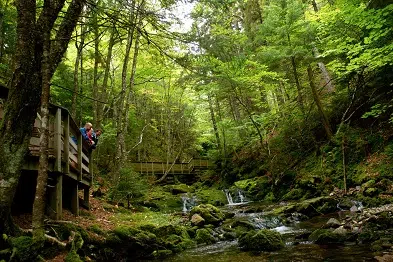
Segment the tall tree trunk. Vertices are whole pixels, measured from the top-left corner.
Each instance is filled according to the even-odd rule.
[[[98,69],[100,56],[99,51],[99,31],[97,14],[98,8],[94,11],[93,17],[93,21],[94,43],[94,62],[93,77],[93,81],[92,92],[94,101],[93,102],[93,127],[98,128],[97,123],[98,125],[98,104],[97,99],[99,98],[98,77]],[[98,5],[99,1],[96,1],[95,4]]]
[[[299,78],[297,70],[297,66],[296,64],[295,57],[293,56],[291,56],[291,62],[293,73],[294,78],[295,80],[295,84],[297,88],[298,94],[297,98],[298,102],[300,108],[303,113],[305,112],[303,99],[302,92],[302,88],[300,84]]]
[[[17,37],[15,57],[15,70],[11,80],[8,98],[4,108],[4,117],[0,127],[0,222],[0,233],[15,233],[16,229],[10,216],[11,206],[18,182],[23,161],[28,149],[29,140],[32,132],[33,126],[40,100],[40,86],[35,83],[35,49],[36,5],[35,0],[16,0],[15,3],[18,13],[17,24]]]
[[[318,109],[326,134],[329,139],[329,141],[332,137],[332,133],[330,125],[327,117],[323,109],[323,107],[317,91],[317,89],[313,81],[313,74],[311,66],[309,65],[307,69],[310,87],[312,92],[313,97]]]
[[[104,75],[101,93],[100,100],[104,102],[108,101],[107,93],[109,76],[110,72],[113,48],[115,44],[115,32],[116,32],[115,28],[111,28],[111,32],[109,41],[107,54],[106,58]],[[102,105],[98,107],[97,114],[97,122],[96,124],[97,128],[101,128],[102,122],[104,115],[104,105],[103,107]]]
[[[51,75],[50,74],[50,34],[51,28],[48,28],[48,24],[44,23],[45,27],[42,28],[43,46],[42,69],[42,86],[41,107],[40,152],[38,172],[35,197],[33,205],[32,223],[33,231],[33,235],[36,240],[42,241],[45,233],[44,228],[44,218],[46,203],[46,189],[48,177],[48,156],[49,134],[49,108],[50,86]],[[44,13],[51,11],[50,1],[46,0],[44,3],[44,7],[43,11],[45,16],[49,15]]]
[[[43,18],[44,9],[36,22],[36,0],[15,0],[18,15],[17,22],[17,40],[15,58],[14,56],[15,69],[10,84],[9,96],[4,109],[4,117],[0,127],[0,220],[5,222],[0,224],[0,233],[13,233],[16,228],[13,223],[10,214],[12,202],[17,186],[25,156],[28,151],[28,146],[37,112],[41,100],[42,84],[41,69],[43,50],[42,28],[44,28],[44,24],[48,23],[48,28],[53,28],[58,13],[64,4],[64,1],[55,2],[50,14],[51,16],[47,20]],[[64,17],[58,28],[54,40],[51,45],[50,52],[49,76],[52,77],[66,50],[80,13],[83,6],[84,0],[73,0],[70,4]]]
[[[208,93],[208,99],[210,114],[213,127],[216,139],[217,145],[218,150],[221,151],[221,144],[220,140],[219,131],[217,126],[216,119],[214,112],[213,104],[210,93],[209,95]]]
[[[82,72],[83,68],[82,67],[82,55],[83,49],[85,45],[85,37],[87,29],[87,27],[84,23],[84,19],[82,17],[81,22],[81,29],[80,42],[78,46],[77,39],[75,41],[75,46],[77,50],[77,54],[75,60],[74,67],[74,71],[73,75],[74,79],[74,89],[72,97],[71,114],[74,119],[77,119],[77,105],[78,107],[77,99],[80,86],[82,86],[82,82],[79,78],[79,66]],[[81,83],[80,85],[79,87],[79,83]]]
[[[115,184],[117,184],[119,179],[120,173],[120,169],[124,166],[125,156],[123,153],[125,152],[125,140],[123,116],[124,116],[124,105],[126,101],[127,89],[127,79],[128,65],[130,57],[131,46],[132,46],[135,27],[135,16],[136,18],[135,9],[135,1],[133,1],[130,12],[130,22],[134,25],[130,27],[128,31],[126,48],[123,62],[121,82],[121,88],[119,100],[117,107],[117,120],[116,118],[117,126],[116,151],[115,157],[115,161],[113,171],[113,179]]]

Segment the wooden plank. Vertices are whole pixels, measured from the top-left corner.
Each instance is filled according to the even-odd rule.
[[[64,169],[64,173],[68,174],[70,171],[69,163],[69,159],[70,151],[69,153],[70,147],[70,140],[69,130],[69,115],[67,111],[66,114],[64,117],[64,157],[66,164]]]
[[[78,179],[79,182],[82,178],[82,151],[83,149],[82,144],[83,138],[81,133],[80,132],[77,136],[77,142],[78,140],[77,149],[77,165],[79,174]]]
[[[60,172],[62,171],[61,160],[61,142],[62,144],[61,137],[61,110],[59,107],[56,111],[55,117],[54,128],[54,146],[55,162],[55,166],[54,168],[56,172]]]
[[[69,139],[69,143],[72,148],[77,152],[78,152],[78,145],[76,144],[75,143],[72,139]],[[88,163],[89,163],[89,159],[83,151],[82,149],[82,156],[83,160],[84,160]],[[79,142],[78,143],[79,145]]]

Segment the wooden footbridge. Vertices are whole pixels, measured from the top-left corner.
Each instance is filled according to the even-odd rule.
[[[78,126],[71,117],[67,109],[54,105],[50,105],[50,111],[49,126],[50,130],[49,153],[49,174],[47,192],[47,212],[50,217],[54,219],[61,219],[63,207],[70,209],[74,214],[78,215],[80,205],[89,208],[89,191],[92,179],[92,174],[89,168],[91,157],[89,146],[83,138]],[[31,210],[34,198],[35,191],[36,179],[38,173],[39,145],[40,130],[41,124],[40,116],[37,114],[29,147],[29,155],[26,157],[14,202],[14,206],[18,208],[24,207],[24,211],[28,211],[26,207]],[[0,86],[0,98],[4,101],[7,97],[8,89]],[[3,104],[0,102],[0,119],[3,119]],[[72,138],[77,138],[77,143],[74,142]],[[79,195],[84,196],[80,201]]]
[[[157,162],[152,161],[140,162],[135,162],[131,163],[133,170],[142,174],[161,175],[166,173],[172,175],[178,174],[189,175],[195,174],[202,170],[210,169],[213,165],[212,161],[205,159],[195,159],[191,158],[188,162]]]

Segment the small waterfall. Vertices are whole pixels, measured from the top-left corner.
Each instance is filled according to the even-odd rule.
[[[193,207],[197,205],[197,201],[194,195],[192,198],[188,197],[185,193],[185,195],[182,195],[181,197],[183,205],[182,208],[182,212],[185,213],[189,212]]]
[[[229,191],[230,190],[226,190],[223,192],[225,192],[228,202],[229,205],[233,205],[234,203],[231,195]]]
[[[238,193],[240,201],[240,203],[243,203],[244,201],[244,196],[243,196],[241,191],[239,189]]]
[[[182,212],[184,213],[188,212],[187,205],[187,203],[188,197],[184,196],[180,197],[182,198],[183,204]]]

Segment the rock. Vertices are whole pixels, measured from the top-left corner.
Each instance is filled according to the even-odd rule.
[[[194,226],[200,226],[204,225],[205,221],[205,219],[204,219],[198,214],[194,214],[193,216],[192,214],[191,220],[191,224]]]
[[[358,212],[359,211],[356,205],[353,205],[350,209],[351,212]]]
[[[382,256],[375,256],[374,258],[379,262],[392,262],[393,260],[393,255],[391,254],[386,254]]]
[[[296,205],[295,208],[298,213],[301,213],[306,215],[310,217],[318,215],[322,214],[321,213],[325,214],[336,211],[337,209],[337,205],[338,201],[330,197],[316,197],[318,198],[309,199],[302,202]]]
[[[252,231],[243,235],[239,239],[239,245],[243,250],[256,251],[273,251],[278,250],[284,247],[284,244],[280,234],[278,232],[266,229],[264,229],[257,231]]]
[[[158,259],[167,257],[171,255],[172,255],[173,252],[170,250],[155,250],[152,254],[153,257]]]
[[[208,224],[219,225],[225,218],[225,216],[223,212],[216,207],[212,205],[208,204],[203,204],[193,208],[190,212],[190,215],[193,216],[194,214],[198,214],[205,220],[206,224]]]
[[[223,206],[227,204],[228,204],[228,202],[225,194],[222,190],[211,188],[207,189],[204,189],[196,191],[195,194],[200,203],[209,204],[217,206]]]
[[[293,189],[287,193],[282,197],[282,200],[296,200],[301,199],[304,195],[305,192],[301,189],[300,188],[296,188],[294,189]]]
[[[334,218],[330,218],[326,224],[327,227],[332,228],[337,228],[341,226],[341,224],[338,220]]]
[[[172,185],[170,189],[170,192],[174,195],[182,194],[184,193],[188,193],[190,191],[190,187],[185,184],[178,184],[176,185]]]
[[[345,235],[347,234],[347,230],[342,226],[339,227],[334,230],[333,231],[334,234]]]
[[[314,242],[317,244],[332,244],[341,243],[345,240],[344,239],[343,235],[335,233],[334,234],[331,230],[325,229],[317,229],[309,236],[309,240]]]
[[[195,239],[198,244],[204,244],[202,243],[208,244],[212,244],[216,242],[216,240],[213,236],[211,230],[205,228],[203,229],[199,229],[196,231],[196,235]]]

